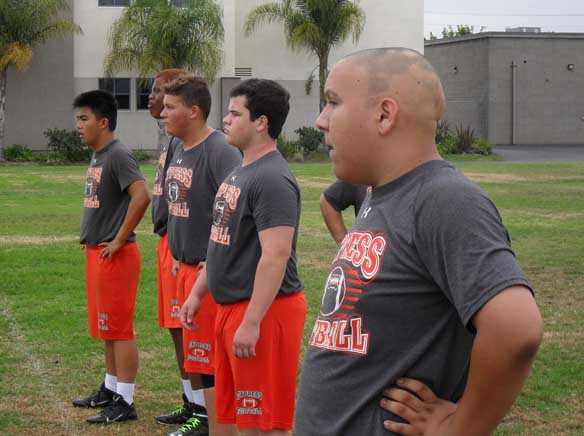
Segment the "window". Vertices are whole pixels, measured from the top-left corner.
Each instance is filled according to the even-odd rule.
[[[190,2],[190,0],[172,0],[172,4],[175,6],[180,7],[187,7]]]
[[[101,7],[105,7],[109,6],[116,7],[126,7],[130,5],[131,0],[99,0],[98,2],[98,6]]]
[[[114,95],[117,101],[118,109],[123,109],[130,110],[130,78],[117,78],[111,79],[99,78],[99,89],[108,91]]]
[[[137,110],[143,110],[148,109],[148,101],[154,79],[142,79],[138,78],[136,81],[136,92]]]

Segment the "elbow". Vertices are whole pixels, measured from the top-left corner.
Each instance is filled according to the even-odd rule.
[[[517,335],[517,337],[512,351],[518,361],[527,361],[531,362],[535,357],[541,344],[543,337],[543,321],[539,313],[533,315],[527,326],[523,328],[521,333]]]

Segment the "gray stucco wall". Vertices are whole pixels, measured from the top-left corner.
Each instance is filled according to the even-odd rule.
[[[477,136],[486,138],[488,133],[488,124],[489,92],[488,81],[489,71],[488,40],[462,41],[446,45],[426,46],[424,54],[437,71],[441,79],[446,97],[446,112],[443,118],[448,122],[453,133],[458,126],[470,126],[474,129]]]
[[[430,42],[426,45],[425,54],[437,70],[443,82],[447,101],[447,111],[445,117],[453,127],[461,123],[473,126],[478,135],[484,137],[494,144],[512,144],[514,135],[516,144],[584,144],[584,36],[576,34],[520,34],[486,33],[449,41]],[[512,62],[515,66],[515,106],[513,100]],[[453,68],[458,65],[458,73],[454,74]],[[513,107],[515,107],[515,123],[513,123]],[[568,69],[569,64],[575,65],[572,70]]]
[[[8,73],[6,104],[6,128],[5,145],[9,146],[16,143],[29,146],[34,149],[45,149],[47,141],[42,132],[48,128],[73,128],[73,120],[71,112],[71,104],[74,96],[73,75],[73,37],[66,38],[53,40],[35,49],[32,65],[25,72],[16,72],[12,67]]]

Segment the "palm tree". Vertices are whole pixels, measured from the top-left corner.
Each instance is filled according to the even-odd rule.
[[[159,70],[169,68],[182,68],[200,74],[212,82],[220,69],[222,62],[222,44],[224,31],[222,21],[222,8],[213,0],[184,0],[180,2],[164,0],[135,0],[123,13],[110,29],[109,44],[110,49],[104,64],[105,73],[108,77],[119,70],[134,70],[142,77],[151,77]]]
[[[283,0],[279,2],[267,3],[256,7],[248,14],[245,25],[245,31],[248,36],[261,25],[265,23],[279,22],[283,24],[288,46],[294,51],[304,50],[314,53],[318,59],[320,98],[320,110],[325,106],[324,87],[328,72],[328,59],[332,47],[343,43],[351,35],[354,43],[358,41],[365,24],[365,13],[354,1],[346,0]],[[313,79],[313,73],[311,73],[307,81],[307,93],[310,93],[310,85]]]
[[[34,48],[54,37],[61,37],[73,33],[81,33],[81,28],[68,16],[69,8],[67,0],[0,0],[0,161],[4,159],[5,109],[7,74],[9,68],[14,67],[18,71],[23,71],[32,63]]]

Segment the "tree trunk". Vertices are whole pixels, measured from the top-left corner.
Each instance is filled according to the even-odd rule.
[[[319,56],[319,92],[320,90],[319,114],[323,109],[326,104],[325,89],[325,83],[327,78],[328,64],[328,52]]]
[[[0,162],[5,160],[4,156],[5,124],[5,106],[6,94],[7,72],[7,68],[3,68],[5,69],[0,70]]]

